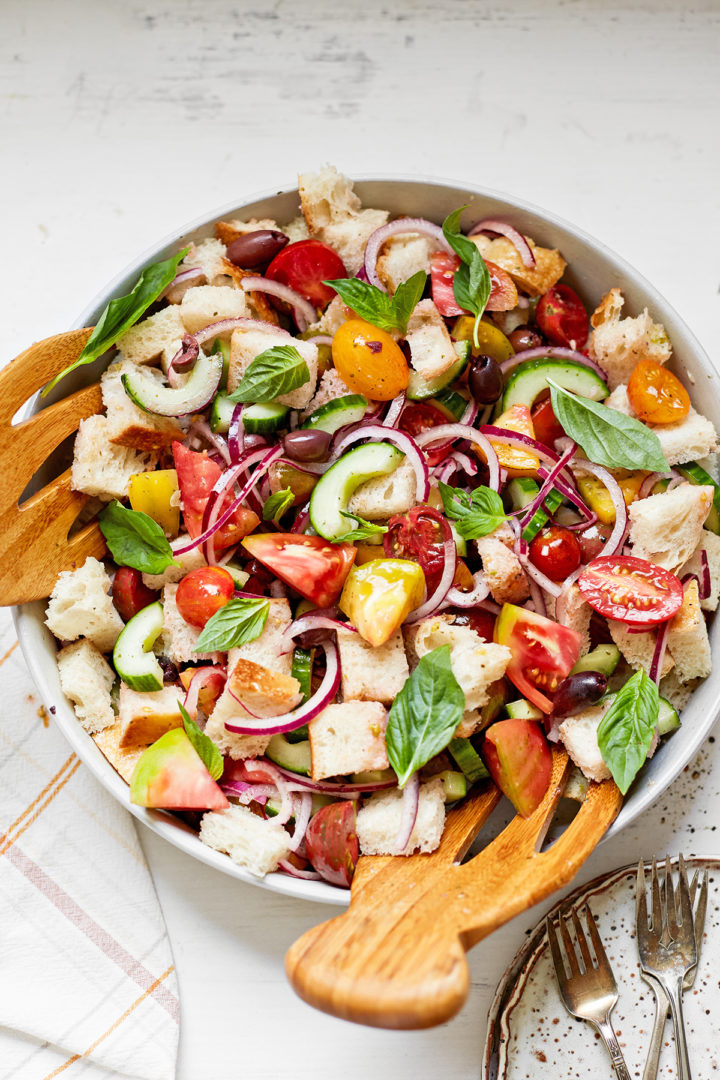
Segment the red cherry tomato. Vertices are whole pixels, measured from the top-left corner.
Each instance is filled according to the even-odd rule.
[[[317,307],[326,307],[336,294],[335,290],[324,284],[324,280],[334,280],[348,277],[347,271],[338,253],[332,248],[316,239],[307,239],[290,244],[281,250],[272,261],[265,273],[266,278],[288,286],[293,289]]]
[[[580,545],[582,562],[586,563],[601,555],[608,539],[612,532],[613,526],[604,524],[599,522],[596,522],[583,531],[578,533],[578,538]]]
[[[444,564],[443,548],[445,533],[445,521],[437,510],[424,504],[413,508],[408,513],[392,517],[388,524],[388,531],[383,538],[383,544],[386,555],[391,558],[401,558],[417,562],[424,572],[428,596],[436,589],[440,581]]]
[[[218,566],[209,566],[196,569],[188,573],[179,583],[176,595],[177,609],[185,621],[197,627],[204,627],[208,620],[227,604],[234,594],[235,586],[234,580],[228,571]]]
[[[549,394],[545,399],[536,404],[532,409],[531,414],[535,438],[543,444],[552,448],[557,439],[565,436],[564,430],[554,412]]]
[[[682,606],[684,593],[682,583],[676,575],[646,560],[629,556],[601,556],[588,564],[578,578],[578,585],[586,601],[603,616],[639,626],[652,625],[669,620]]]
[[[446,613],[454,615],[454,625],[465,626],[476,631],[483,640],[492,642],[495,622],[495,616],[489,612],[479,609],[470,609],[452,608]]]
[[[551,525],[541,529],[529,545],[529,556],[534,565],[544,574],[553,581],[563,581],[578,568],[581,562],[581,550],[579,542],[572,531],[557,525]]]
[[[450,422],[440,409],[428,403],[412,403],[403,409],[399,423],[399,428],[413,437],[434,427],[444,425]],[[428,465],[432,467],[440,463],[452,450],[451,444],[443,448],[426,450]]]
[[[521,816],[529,817],[541,802],[549,786],[552,772],[552,755],[544,733],[537,722],[519,719],[508,719],[497,722],[487,729],[482,748],[482,755],[493,780]]]
[[[183,517],[186,528],[191,538],[201,536],[204,511],[213,487],[222,474],[222,468],[208,457],[207,452],[193,452],[176,440],[173,444],[173,454],[183,506]],[[214,534],[215,550],[219,552],[236,544],[258,524],[260,519],[254,512],[244,507],[239,507],[233,514],[230,520]],[[225,506],[232,500],[232,494],[228,493]]]
[[[141,610],[158,599],[158,593],[146,587],[142,581],[142,575],[140,571],[130,567],[122,566],[117,570],[113,582],[112,590],[113,602],[122,619],[127,622]]]
[[[432,298],[441,315],[449,317],[467,313],[457,302],[454,295],[454,276],[460,265],[459,256],[437,251],[431,258],[431,280]],[[487,311],[502,311],[511,310],[517,305],[518,299],[517,289],[510,275],[496,264],[486,260],[491,282],[491,292],[486,307]]]
[[[333,884],[343,887],[350,887],[359,855],[359,842],[356,830],[356,803],[352,801],[344,801],[330,804],[321,808],[311,819],[305,835],[305,843],[308,859],[316,871],[326,880]]]
[[[545,713],[552,712],[552,702],[543,691],[553,693],[560,681],[566,677],[578,659],[582,642],[582,635],[576,631],[526,609],[505,603],[495,624],[494,641],[511,649],[512,657],[505,674],[523,695]]]
[[[356,556],[356,548],[350,543],[332,544],[319,537],[288,533],[264,533],[246,537],[242,544],[250,554],[301,595],[319,607],[328,607],[337,600]]]
[[[536,311],[536,321],[541,330],[550,343],[559,346],[580,349],[585,345],[589,332],[589,317],[578,295],[568,285],[556,285],[539,299]]]

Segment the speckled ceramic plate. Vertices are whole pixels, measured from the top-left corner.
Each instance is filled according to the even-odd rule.
[[[563,1005],[555,978],[543,919],[517,954],[498,986],[490,1013],[481,1080],[610,1080],[614,1075],[605,1047],[590,1025],[570,1016]],[[595,918],[618,984],[619,1000],[611,1017],[631,1075],[641,1078],[655,1014],[654,994],[642,979],[635,941],[635,866],[630,866],[599,877],[567,896],[553,910],[553,914],[569,902],[588,901]],[[704,941],[696,983],[684,1000],[693,1075],[705,1079],[720,1072],[720,1018],[716,1007],[718,990],[717,957],[720,946],[720,860],[694,859],[688,861],[689,870],[709,869],[711,877]],[[667,1022],[658,1080],[670,1080],[677,1076],[672,1024]]]

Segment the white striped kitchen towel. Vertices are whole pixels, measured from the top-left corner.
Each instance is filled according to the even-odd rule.
[[[0,1080],[104,1080],[117,1076],[151,1080],[173,1080],[177,1054],[179,1007],[171,949],[155,891],[130,815],[114,802],[76,757],[42,708],[16,642],[8,611],[0,611],[0,1028]]]

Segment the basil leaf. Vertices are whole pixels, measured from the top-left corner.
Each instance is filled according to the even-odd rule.
[[[644,670],[640,668],[616,694],[598,729],[597,738],[602,757],[611,772],[616,783],[624,795],[646,759],[657,726],[659,711],[659,692],[656,683],[650,679]]]
[[[218,748],[209,736],[205,735],[191,717],[182,703],[177,701],[183,721],[185,731],[192,745],[213,779],[217,781],[222,775],[224,768],[223,758]]]
[[[474,340],[477,347],[477,327],[490,297],[492,285],[488,268],[476,244],[460,232],[460,219],[464,206],[450,213],[445,220],[442,227],[446,239],[461,260],[461,264],[454,276],[453,287],[454,296],[459,306],[472,312],[476,317],[474,332]]]
[[[307,364],[295,347],[282,345],[270,348],[259,354],[248,366],[237,389],[229,396],[229,400],[235,403],[264,403],[269,402],[302,386],[310,380],[310,376]]]
[[[580,445],[590,461],[611,468],[639,469],[662,472],[668,471],[669,466],[656,433],[638,420],[590,399],[579,397],[562,388],[552,380],[548,379],[553,410],[567,435]]]
[[[396,697],[390,710],[386,732],[386,741],[388,757],[402,787],[414,773],[448,745],[461,721],[465,707],[465,696],[451,669],[449,645],[443,645],[422,657],[417,666]]]
[[[263,505],[262,516],[263,520],[270,520],[277,523],[287,509],[293,504],[295,496],[290,488],[286,488],[272,494],[268,498]]]
[[[226,651],[254,640],[262,633],[269,613],[269,601],[261,598],[255,599],[233,597],[209,619],[198,638],[195,648],[196,652]]]
[[[91,363],[114,345],[119,337],[133,326],[174,279],[179,263],[190,250],[186,247],[174,256],[144,268],[133,289],[128,295],[112,299],[104,310],[80,355],[75,361],[52,379],[41,393],[45,396],[62,378],[78,367]]]
[[[409,318],[424,291],[427,279],[426,271],[419,271],[406,281],[400,284],[392,296],[372,284],[356,278],[351,278],[325,281],[325,284],[335,289],[345,304],[363,319],[381,330],[406,332]]]
[[[144,513],[124,507],[119,501],[115,500],[107,505],[99,515],[99,525],[112,555],[117,564],[134,568],[145,573],[160,574],[170,565],[177,565],[172,549],[160,525]]]
[[[460,489],[456,489],[440,481],[439,488],[446,516],[457,523],[458,532],[466,540],[479,538],[493,532],[507,519],[501,498],[496,491],[481,485],[470,494]]]
[[[367,521],[361,517],[345,511],[339,511],[343,516],[358,522],[358,527],[351,531],[333,540],[334,543],[352,542],[350,543],[358,542],[378,536],[382,535],[388,531],[388,527]]]

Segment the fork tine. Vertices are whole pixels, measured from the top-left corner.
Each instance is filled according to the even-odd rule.
[[[548,916],[546,920],[546,930],[549,943],[554,966],[561,992],[564,992],[565,984],[567,980],[566,970],[560,945],[556,930],[552,919]]]
[[[585,906],[585,917],[595,953],[598,969],[605,978],[612,981],[612,985],[616,987],[616,982],[592,913],[587,903]]]
[[[652,928],[654,934],[661,935],[663,928],[663,904],[656,860],[653,856],[652,865],[651,878],[652,900]]]
[[[668,932],[672,938],[676,938],[680,929],[679,925],[675,889],[672,876],[672,870],[670,858],[667,854],[665,860],[665,874],[664,878],[665,888],[665,910]]]
[[[636,926],[638,935],[642,931],[647,933],[648,929],[648,915],[644,861],[641,859],[638,864],[637,872],[636,893]]]
[[[563,941],[572,978],[573,977],[579,975],[580,971],[577,955],[569,932],[567,927],[566,918],[568,917],[566,913],[561,913],[559,917],[559,926]]]
[[[688,882],[686,865],[682,854],[679,854],[680,901],[680,912],[682,919],[682,924],[683,928],[693,927],[693,910]]]
[[[581,953],[586,973],[593,969],[593,960],[588,945],[586,936],[577,914],[577,910],[573,907],[572,914],[572,918],[576,937]]]
[[[695,911],[695,927],[696,943],[698,955],[698,960],[703,937],[707,909],[708,889],[708,871],[705,869]]]

